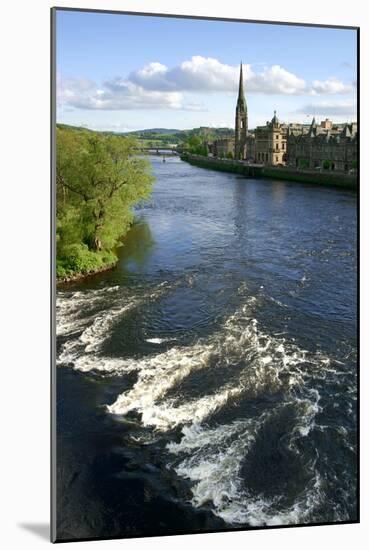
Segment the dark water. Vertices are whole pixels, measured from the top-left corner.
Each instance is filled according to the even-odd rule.
[[[152,161],[157,181],[151,200],[137,210],[137,222],[128,235],[116,270],[59,290],[57,302],[58,334],[58,538],[149,535],[258,526],[348,521],[356,519],[356,196],[347,191],[267,180],[249,180],[233,175],[207,171],[168,157],[166,164],[154,156]]]

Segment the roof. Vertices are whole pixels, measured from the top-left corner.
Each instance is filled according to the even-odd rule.
[[[274,110],[274,115],[271,121],[271,124],[278,124],[279,122],[279,121],[276,115],[276,110]]]

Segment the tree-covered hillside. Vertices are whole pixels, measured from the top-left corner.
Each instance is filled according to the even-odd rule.
[[[202,141],[213,141],[221,138],[234,137],[234,130],[230,128],[221,128],[199,127],[194,129],[184,130],[157,128],[140,130],[121,133],[116,133],[105,131],[98,133],[108,135],[132,137],[136,138],[139,145],[143,147],[165,147],[171,145],[180,146],[185,143],[192,137],[198,137]],[[83,128],[57,124],[61,128],[69,128],[70,130],[77,131],[83,130]]]

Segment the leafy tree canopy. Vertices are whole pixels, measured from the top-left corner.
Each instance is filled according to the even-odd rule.
[[[99,253],[100,264],[103,252],[111,252],[121,238],[127,231],[133,219],[132,206],[149,195],[152,187],[153,179],[148,161],[136,154],[136,138],[100,134],[86,130],[71,130],[67,128],[57,128],[57,160],[56,165],[57,203],[57,257],[65,266],[69,259],[78,256],[77,250],[85,258],[89,258],[88,262],[90,266],[93,257],[91,253]]]

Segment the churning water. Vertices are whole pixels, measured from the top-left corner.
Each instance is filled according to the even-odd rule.
[[[151,200],[137,209],[137,220],[121,249],[118,269],[60,289],[57,296],[58,368],[58,538],[144,535],[256,526],[348,521],[356,519],[356,196],[347,191],[266,180],[250,180],[193,167],[173,157],[164,164],[154,157],[152,161],[157,180]]]

